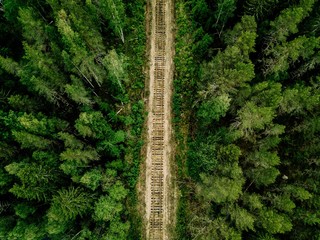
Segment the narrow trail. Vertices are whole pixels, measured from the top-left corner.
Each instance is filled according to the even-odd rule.
[[[152,0],[151,5],[152,19],[151,17],[150,55],[149,88],[148,111],[148,119],[147,123],[148,127],[146,164],[145,195],[146,217],[146,238],[152,240],[159,239],[170,239],[170,233],[174,220],[174,198],[175,192],[172,186],[171,166],[170,162],[172,159],[171,134],[172,130],[171,123],[171,110],[173,67],[173,58],[174,52],[172,27],[173,29],[173,5],[172,0]]]

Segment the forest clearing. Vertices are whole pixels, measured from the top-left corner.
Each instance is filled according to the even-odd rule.
[[[171,111],[172,91],[173,69],[173,23],[172,14],[173,6],[171,0],[157,0],[151,2],[151,17],[150,57],[149,87],[148,115],[147,126],[148,130],[147,139],[146,170],[145,196],[146,216],[147,225],[146,230],[147,239],[171,239],[169,236],[169,228],[173,226],[174,202],[175,191],[172,187],[172,172],[170,160],[172,162],[172,142]]]

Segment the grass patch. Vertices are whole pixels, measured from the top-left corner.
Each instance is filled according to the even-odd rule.
[[[146,2],[143,0],[138,0],[133,3],[126,4],[129,18],[126,41],[124,45],[124,50],[128,58],[128,70],[130,81],[126,87],[130,101],[126,108],[127,110],[126,115],[129,121],[127,132],[128,130],[130,136],[128,142],[128,146],[126,149],[126,154],[125,161],[127,166],[125,174],[130,191],[127,204],[131,226],[130,225],[129,239],[136,240],[141,238],[142,233],[141,231],[142,221],[138,207],[138,198],[136,190],[136,187],[140,172],[141,154],[141,149],[143,145],[142,129],[145,119],[144,108],[144,102],[142,98],[145,85],[145,80],[144,69],[146,65],[146,57],[145,59],[146,45],[145,16],[145,6]]]
[[[176,41],[175,70],[173,104],[175,138],[176,144],[176,156],[177,172],[179,195],[177,211],[176,239],[189,239],[187,235],[187,220],[189,208],[188,197],[189,188],[188,183],[188,173],[186,163],[188,147],[187,144],[190,126],[189,125],[192,105],[196,87],[196,66],[192,48],[194,42],[193,39],[193,28],[190,20],[188,17],[188,12],[184,2],[183,1],[177,0],[175,5],[176,15],[176,25],[177,29],[176,36]]]

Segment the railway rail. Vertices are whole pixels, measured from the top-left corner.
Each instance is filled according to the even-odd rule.
[[[152,8],[153,20],[152,35],[154,41],[151,41],[153,52],[151,59],[152,66],[149,73],[153,75],[150,79],[150,93],[149,101],[152,103],[149,107],[149,114],[148,118],[149,124],[149,137],[148,141],[149,147],[149,160],[147,166],[149,173],[146,181],[150,186],[147,187],[148,194],[146,194],[147,198],[152,198],[145,200],[150,204],[146,204],[148,213],[147,220],[147,239],[154,240],[159,240],[168,239],[167,233],[167,214],[168,208],[166,192],[166,173],[168,166],[168,155],[165,147],[168,143],[168,130],[166,127],[166,120],[168,113],[168,106],[166,106],[165,96],[168,82],[166,71],[167,65],[167,53],[168,49],[167,42],[167,32],[170,26],[167,26],[166,19],[166,14],[168,14],[168,0],[154,0]]]

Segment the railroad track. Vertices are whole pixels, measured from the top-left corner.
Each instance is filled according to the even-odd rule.
[[[168,27],[165,20],[167,12],[167,0],[154,0],[152,10],[153,18],[153,26],[152,30],[153,40],[151,41],[153,52],[151,55],[151,61],[152,65],[150,74],[154,76],[150,77],[150,91],[151,91],[149,100],[152,104],[149,107],[149,115],[148,119],[149,125],[149,150],[149,164],[147,163],[149,174],[147,174],[147,184],[151,185],[146,187],[149,192],[146,196],[152,199],[145,199],[150,204],[146,204],[149,215],[147,217],[147,239],[154,240],[160,240],[167,239],[167,214],[168,208],[166,192],[166,171],[168,167],[168,155],[164,145],[168,144],[168,130],[165,126],[168,109],[165,99],[167,79],[166,69],[167,63],[166,46]]]

